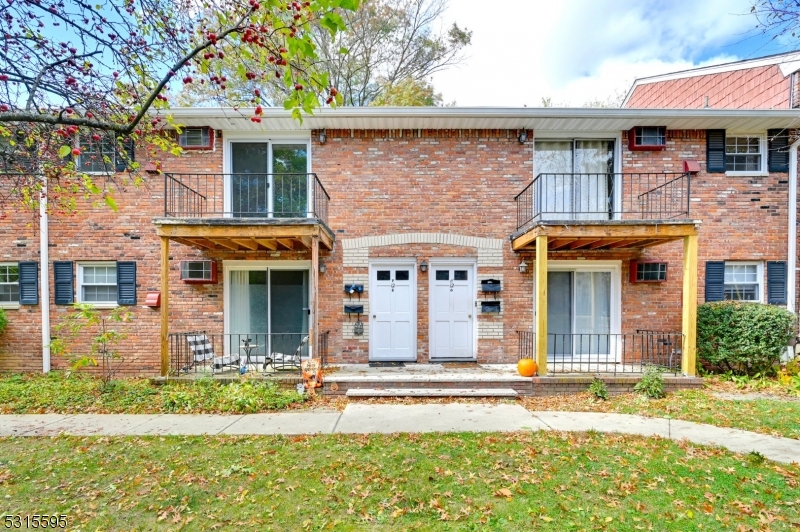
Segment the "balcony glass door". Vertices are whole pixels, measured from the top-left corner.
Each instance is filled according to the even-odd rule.
[[[264,142],[237,142],[231,144],[231,212],[233,217],[267,217],[270,211],[269,178],[269,144]]]
[[[536,196],[536,213],[541,220],[603,220],[612,218],[613,209],[614,140],[536,140],[534,154],[535,174],[539,176],[534,192]]]
[[[229,193],[230,217],[276,217],[281,218],[309,216],[309,170],[308,145],[304,143],[254,142],[231,142],[230,147],[230,172]]]

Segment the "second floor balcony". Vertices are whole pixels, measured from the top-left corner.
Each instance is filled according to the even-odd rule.
[[[687,173],[663,173],[540,173],[515,198],[517,209],[517,229],[511,237],[513,250],[520,251],[535,249],[535,238],[546,235],[552,238],[548,249],[556,251],[592,250],[645,247],[695,234],[697,222],[690,219],[691,192],[691,176]]]
[[[218,174],[164,173],[164,216],[175,218],[266,218],[274,219],[315,218],[327,224],[330,197],[315,173],[286,173],[264,174],[256,173]]]
[[[626,221],[689,220],[690,203],[690,175],[685,173],[541,173],[514,198],[517,204],[517,230],[539,222],[578,223],[585,222]]]
[[[253,251],[286,251],[311,249],[314,238],[319,238],[321,246],[331,249],[335,237],[328,225],[328,210],[330,196],[315,173],[164,173],[164,217],[153,220],[160,236],[167,236],[181,243],[208,250]]]

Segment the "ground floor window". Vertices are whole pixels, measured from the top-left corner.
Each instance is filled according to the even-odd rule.
[[[78,302],[84,303],[101,304],[117,304],[118,299],[117,294],[117,266],[115,262],[99,262],[95,263],[78,263]]]
[[[0,263],[0,305],[7,304],[15,304],[19,303],[19,265],[16,263]]]
[[[762,263],[758,262],[738,262],[726,261],[724,269],[724,299],[734,301],[761,301],[763,291],[762,287],[763,279]]]

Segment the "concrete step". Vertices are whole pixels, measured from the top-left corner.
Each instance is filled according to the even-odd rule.
[[[346,397],[509,397],[511,398],[519,396],[517,392],[510,388],[383,388],[379,389],[375,388],[349,388],[346,393]]]

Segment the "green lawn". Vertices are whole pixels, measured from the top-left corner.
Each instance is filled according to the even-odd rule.
[[[799,467],[775,465],[756,456],[743,456],[667,440],[599,434],[518,433],[508,435],[458,434],[285,437],[21,438],[0,439],[0,500],[6,514],[68,513],[71,530],[206,530],[242,528],[256,530],[651,530],[788,530],[800,525]]]
[[[588,393],[554,398],[522,398],[522,403],[531,410],[601,411],[671,418],[710,424],[718,426],[737,428],[762,433],[800,439],[800,402],[782,399],[731,400],[715,398],[709,390],[683,390],[667,395],[664,399],[652,400],[636,394],[628,394],[611,398],[606,401],[594,401]]]

